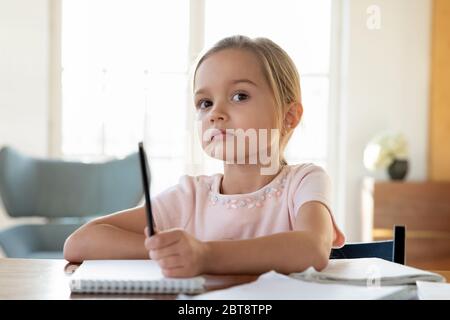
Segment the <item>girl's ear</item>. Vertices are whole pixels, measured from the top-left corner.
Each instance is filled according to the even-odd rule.
[[[296,127],[300,121],[303,113],[303,108],[301,103],[299,102],[294,102],[292,103],[291,103],[287,112],[285,116],[284,122],[284,126],[287,128],[291,128],[291,129]]]

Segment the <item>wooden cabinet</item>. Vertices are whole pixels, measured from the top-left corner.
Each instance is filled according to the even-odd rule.
[[[406,264],[417,267],[432,270],[450,270],[450,182],[406,182],[376,181],[371,178],[366,178],[363,183],[362,194],[362,219],[363,241],[392,239],[392,225],[406,225]]]

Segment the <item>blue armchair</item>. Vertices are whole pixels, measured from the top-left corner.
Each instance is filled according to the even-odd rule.
[[[36,224],[18,224],[0,231],[0,245],[7,257],[22,258],[62,258],[64,241],[75,229],[92,217],[106,214],[136,206],[142,198],[143,194],[140,172],[138,153],[134,153],[122,159],[116,159],[101,163],[87,163],[33,158],[20,153],[9,147],[5,147],[0,150],[0,196],[7,214],[13,218],[26,217],[45,217],[47,222]]]

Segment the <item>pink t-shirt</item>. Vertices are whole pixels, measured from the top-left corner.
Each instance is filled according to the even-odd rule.
[[[181,177],[178,184],[169,188],[152,198],[152,207],[156,228],[162,230],[180,227],[200,240],[235,240],[246,239],[294,230],[294,223],[300,207],[308,201],[319,201],[327,207],[332,218],[335,231],[335,239],[332,247],[341,247],[346,239],[335,223],[332,213],[330,203],[331,186],[329,177],[321,167],[312,164],[286,165],[277,176],[268,184],[255,192],[244,194],[224,195],[219,192],[223,174],[193,176],[185,175]]]

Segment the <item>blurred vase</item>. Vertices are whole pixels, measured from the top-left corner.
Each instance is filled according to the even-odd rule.
[[[394,180],[402,180],[405,178],[408,171],[408,162],[407,160],[403,160],[395,159],[392,163],[388,168],[388,173],[391,179]]]

